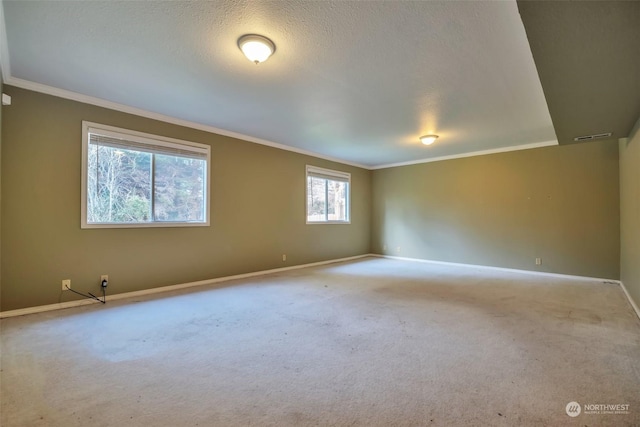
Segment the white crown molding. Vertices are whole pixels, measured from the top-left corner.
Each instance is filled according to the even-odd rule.
[[[504,147],[477,151],[465,153],[450,155],[423,159],[403,162],[386,164],[368,167],[370,170],[374,170],[413,165],[418,164],[442,161],[493,154],[531,149],[539,148],[558,145],[558,140],[552,140],[550,141],[545,141],[541,142],[518,145]]]
[[[557,140],[512,146],[431,158],[372,166],[351,162],[345,160],[290,146],[211,126],[185,120],[98,98],[10,76],[4,74],[5,63],[8,63],[8,59],[2,63],[4,80],[5,84],[66,99],[110,109],[155,120],[225,136],[300,154],[356,167],[367,170],[375,170],[455,159],[522,150],[538,148],[558,145]],[[0,44],[0,55],[2,49]]]
[[[4,3],[0,0],[0,70],[2,77],[4,83],[10,76],[10,66],[8,50],[8,46],[4,13]]]
[[[13,77],[9,75],[5,80],[5,84],[54,96],[79,102],[122,112],[147,118],[229,137],[292,152],[356,167],[369,170],[368,166],[360,164],[302,149],[231,131],[195,122],[185,120],[110,101],[95,97],[26,80]]]
[[[5,84],[66,99],[110,109],[151,119],[213,133],[292,152],[356,167],[367,170],[374,170],[463,158],[514,151],[538,148],[558,145],[557,140],[497,148],[472,152],[410,161],[372,166],[356,163],[306,150],[230,131],[153,112],[74,92],[34,82],[13,77],[4,72],[8,59],[1,63]],[[0,41],[0,55],[3,49]]]
[[[106,296],[106,301],[110,301],[173,291],[194,287],[209,285],[217,283],[278,273],[286,271],[306,268],[354,260],[371,256],[371,254],[364,254],[354,256],[285,267],[259,271],[192,282],[147,289],[143,290],[110,295]],[[5,311],[0,312],[0,319],[44,312],[75,307],[91,304],[97,304],[98,301],[90,299],[77,300],[61,303],[45,305]]]

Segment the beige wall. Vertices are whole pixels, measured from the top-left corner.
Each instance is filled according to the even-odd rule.
[[[640,306],[640,119],[639,119],[629,137],[620,141],[620,176],[621,228],[621,279],[636,304]]]
[[[70,292],[60,292],[60,281],[69,277],[75,290],[98,292],[100,274],[110,274],[110,293],[118,293],[373,252],[410,257],[616,279],[621,277],[637,302],[640,298],[640,272],[636,261],[640,255],[638,208],[639,131],[626,145],[605,141],[537,149],[370,171],[217,135],[7,86],[3,89],[13,97],[13,106],[4,108],[1,115],[2,185],[0,268],[2,311],[75,299]],[[85,120],[212,145],[212,227],[136,229],[80,229],[81,120]],[[352,172],[352,225],[306,225],[304,219],[304,166],[310,164]],[[535,257],[542,257],[541,266],[535,266]],[[289,261],[282,263],[281,254],[286,253]]]
[[[61,292],[61,279],[71,279],[73,288],[83,291],[99,292],[99,275],[110,274],[109,292],[118,293],[368,253],[370,248],[370,171],[230,138],[20,89],[5,85],[5,91],[13,97],[13,105],[3,111],[2,145],[2,311],[75,299],[70,292]],[[81,120],[95,122],[165,136],[212,145],[211,226],[190,228],[116,229],[80,229]],[[305,168],[306,164],[342,170],[352,173],[352,221],[350,225],[305,225]],[[286,263],[280,259],[285,252],[288,258]]]
[[[374,171],[372,179],[372,252],[435,260],[615,279],[619,279],[619,218],[618,147],[615,141],[601,141],[575,145],[551,147],[429,163]],[[542,265],[535,266],[535,257],[542,257]]]

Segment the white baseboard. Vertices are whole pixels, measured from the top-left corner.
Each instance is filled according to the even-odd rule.
[[[105,300],[110,301],[178,290],[192,287],[203,286],[228,281],[272,274],[292,270],[348,261],[369,257],[374,257],[443,265],[479,268],[489,270],[522,273],[549,277],[570,278],[619,284],[639,318],[640,318],[640,310],[622,282],[618,280],[561,274],[479,265],[449,262],[405,257],[401,257],[369,253],[350,257],[329,260],[254,272],[216,278],[199,281],[160,287],[111,295],[107,296]],[[85,299],[81,300],[25,308],[0,312],[0,319],[81,306],[99,303],[95,300]]]
[[[640,309],[627,290],[622,281],[613,279],[595,278],[596,277],[581,276],[553,273],[532,271],[528,270],[514,269],[480,265],[456,263],[450,262],[429,260],[423,259],[393,256],[377,254],[370,254],[368,256],[417,262],[454,266],[471,267],[497,271],[502,271],[532,274],[542,276],[564,278],[569,278],[610,283],[619,285],[623,291],[636,314],[640,319]]]
[[[593,281],[606,282],[613,284],[620,284],[620,280],[612,279],[599,278],[584,276],[580,276],[564,274],[543,272],[527,270],[489,266],[472,264],[468,264],[433,260],[385,255],[377,254],[370,254],[369,256],[401,260],[425,263],[453,266],[468,267],[484,269],[488,270],[509,272],[522,273],[551,277],[564,278],[570,278]]]
[[[353,260],[371,256],[371,254],[364,254],[355,256],[310,263],[247,273],[204,280],[160,287],[142,290],[109,295],[106,297],[106,301],[110,301],[178,290],[192,287],[203,286],[221,282],[266,275],[292,270],[305,268],[341,262]],[[75,301],[31,307],[0,312],[0,319],[68,308],[100,303],[98,301],[90,299],[84,299]]]
[[[622,281],[620,281],[620,284],[623,291],[627,297],[630,303],[639,319],[640,319],[640,309],[633,299]]]

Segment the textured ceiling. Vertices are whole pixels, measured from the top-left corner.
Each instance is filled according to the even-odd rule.
[[[554,141],[556,137],[516,2],[352,2],[248,1],[222,0],[213,2],[39,1],[3,1],[10,69],[5,83],[18,85],[33,82],[305,150],[367,166],[373,166]],[[255,66],[243,57],[235,42],[244,33],[258,33],[273,39],[278,51],[266,63]],[[441,138],[429,148],[419,143],[418,135],[437,132]]]
[[[612,139],[626,137],[640,116],[640,1],[594,1],[550,2],[519,1],[519,8],[544,90],[557,135],[560,144],[573,143],[576,136],[613,132]]]

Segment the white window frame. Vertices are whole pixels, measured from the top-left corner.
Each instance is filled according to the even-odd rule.
[[[310,165],[306,165],[305,172],[305,218],[306,224],[314,225],[315,224],[351,224],[351,175],[350,173],[323,168]],[[342,181],[346,181],[348,186],[347,188],[346,205],[346,210],[347,220],[309,221],[308,219],[309,215],[308,208],[308,179],[311,173],[313,177],[314,173],[322,175],[328,178],[334,177]]]
[[[210,188],[209,181],[211,165],[211,147],[208,145],[150,134],[91,122],[82,121],[82,167],[81,190],[81,229],[108,228],[147,228],[160,227],[164,228],[175,227],[201,227],[210,225]],[[154,221],[134,223],[87,223],[87,194],[89,134],[92,130],[106,136],[124,139],[139,143],[197,152],[206,152],[206,158],[207,164],[204,181],[204,192],[205,222],[178,222]]]

